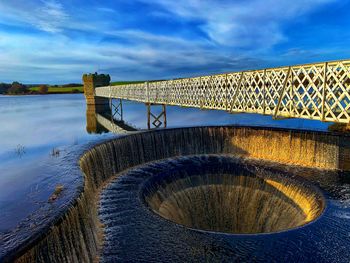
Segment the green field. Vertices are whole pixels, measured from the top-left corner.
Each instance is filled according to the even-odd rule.
[[[54,94],[61,93],[83,93],[83,86],[75,87],[62,87],[58,86],[58,87],[53,86],[49,86],[48,93]],[[39,87],[33,87],[29,88],[29,90],[34,91],[38,91]]]
[[[71,93],[83,93],[83,86],[75,87],[54,86],[49,86],[48,93],[48,94]],[[118,82],[111,82],[111,85],[114,86],[139,83],[144,83],[144,81],[120,81]],[[37,86],[36,87],[32,87],[28,89],[31,91],[38,91],[39,87]]]
[[[121,85],[132,84],[143,83],[146,81],[121,81],[117,82],[113,82],[109,83],[112,85],[110,86],[116,86]]]

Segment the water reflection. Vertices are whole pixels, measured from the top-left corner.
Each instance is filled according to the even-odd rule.
[[[101,135],[90,134],[86,132],[85,103],[83,95],[79,94],[64,94],[62,95],[32,96],[0,96],[0,122],[3,124],[0,129],[0,209],[1,213],[0,222],[0,252],[1,248],[2,234],[16,229],[24,222],[33,221],[34,214],[41,211],[58,184],[66,185],[66,190],[63,195],[69,197],[76,187],[70,175],[60,176],[51,167],[56,163],[64,160],[74,147],[78,148],[87,143],[114,136],[106,133]]]
[[[86,131],[90,134],[101,134],[109,131],[102,126],[102,125],[97,122],[97,114],[100,113],[106,112],[107,114],[107,110],[105,106],[103,105],[87,105],[86,114]]]
[[[188,127],[200,125],[206,126],[227,125],[243,125],[254,126],[277,127],[297,129],[318,130],[327,130],[329,123],[325,123],[311,120],[295,119],[284,119],[274,120],[272,116],[240,113],[241,114],[232,114],[224,111],[214,110],[203,110],[195,108],[187,108],[154,104],[147,104],[117,99],[112,99],[109,104],[99,105],[87,105],[86,112],[86,131],[90,134],[101,134],[110,132],[118,134],[144,130],[148,130],[171,127]]]
[[[56,172],[48,168],[52,167],[52,162],[60,162],[76,147],[81,147],[88,143],[94,143],[104,139],[112,138],[121,133],[165,127],[183,127],[205,125],[246,125],[267,126],[321,130],[327,129],[328,124],[315,121],[297,119],[281,120],[272,120],[271,116],[265,116],[253,114],[230,114],[224,111],[203,110],[192,108],[184,108],[173,106],[167,106],[165,113],[162,106],[152,105],[122,100],[122,117],[117,114],[112,114],[111,105],[86,108],[86,102],[82,94],[63,94],[61,95],[33,96],[0,96],[0,120],[4,125],[0,129],[0,209],[2,215],[0,219],[0,234],[14,228],[22,221],[41,209],[43,203],[47,203],[48,199],[58,184],[74,186],[67,175],[59,177]],[[65,196],[70,191],[66,187]],[[113,101],[116,106],[118,101]]]
[[[100,134],[108,132],[117,133],[117,134],[133,132],[142,130],[134,125],[125,121],[123,111],[123,104],[122,100],[117,99],[117,103],[114,103],[115,100],[111,100],[109,104],[99,105],[87,105],[86,114],[86,129],[88,133]],[[167,127],[167,116],[166,112],[167,108],[166,105],[158,105],[146,104],[147,110],[146,114],[140,113],[140,118],[142,119],[144,114],[144,118],[147,123],[147,130],[165,128]]]
[[[25,153],[26,153],[25,148],[23,145],[19,144],[16,146],[15,153],[16,155],[21,158]]]
[[[123,115],[117,115],[121,118],[116,120],[116,116],[113,112],[113,108],[108,107],[108,105],[87,105],[86,116],[86,131],[89,133],[100,134],[110,132],[119,134],[124,133],[137,131],[138,129],[130,124],[126,123],[122,118]]]

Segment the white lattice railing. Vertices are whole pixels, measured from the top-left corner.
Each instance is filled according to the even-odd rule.
[[[118,98],[148,103],[173,105],[211,109],[226,110],[232,112],[241,112],[267,114],[277,117],[286,117],[312,119],[325,121],[350,123],[350,60],[339,61],[265,69],[191,78],[115,86],[100,87],[95,89],[95,96],[111,98]]]

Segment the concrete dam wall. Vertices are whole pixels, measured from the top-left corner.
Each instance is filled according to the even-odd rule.
[[[210,154],[220,154],[246,157],[299,166],[350,171],[350,137],[333,133],[267,128],[239,127],[195,127],[150,131],[122,137],[97,145],[85,153],[80,160],[80,166],[85,178],[84,188],[75,203],[51,228],[47,233],[43,233],[34,246],[24,249],[13,257],[6,259],[8,261],[16,260],[18,262],[95,262],[98,258],[99,252],[103,242],[102,226],[99,221],[97,209],[98,205],[98,195],[101,189],[110,179],[120,175],[123,171],[136,166],[158,160],[179,156]]]

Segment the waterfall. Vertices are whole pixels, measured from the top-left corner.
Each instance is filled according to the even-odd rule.
[[[125,170],[138,165],[166,158],[178,156],[205,154],[221,154],[257,158],[273,162],[328,169],[350,169],[348,154],[350,142],[349,137],[323,132],[288,130],[268,128],[236,127],[197,127],[160,130],[129,135],[105,142],[92,148],[81,157],[80,164],[85,179],[85,183],[80,195],[73,206],[68,209],[52,226],[48,231],[35,238],[35,245],[22,248],[15,257],[5,257],[4,261],[31,262],[94,262],[98,257],[100,248],[103,244],[103,228],[99,221],[97,211],[97,199],[101,188],[110,179],[120,175]],[[281,186],[275,181],[260,180],[255,177],[238,174],[234,177],[224,174],[212,174],[206,179],[202,177],[197,179],[204,180],[205,186],[192,186],[192,180],[181,183],[184,187],[180,188],[177,194],[168,195],[166,186],[162,191],[168,197],[164,199],[152,199],[151,203],[155,203],[154,209],[182,224],[197,224],[200,229],[204,223],[204,229],[207,223],[190,221],[186,219],[191,214],[177,215],[173,214],[178,199],[185,203],[188,196],[198,195],[202,198],[222,199],[230,196],[223,204],[224,207],[245,198],[250,199],[252,195],[259,199],[264,199],[268,194],[276,196],[276,201],[281,210],[276,212],[279,217],[283,209],[296,216],[295,222],[285,222],[281,228],[287,228],[307,222],[320,212],[311,210],[307,212],[300,208],[299,202],[306,202],[313,208],[312,200],[305,200],[305,195],[292,187]],[[218,218],[217,223],[208,229],[223,227],[226,232],[255,232],[278,231],[281,227],[271,228],[275,221],[268,222],[266,226],[256,229],[249,227],[243,229],[238,223],[238,219],[228,226]],[[210,183],[216,176],[229,181],[228,186]],[[250,206],[262,206],[257,211],[266,210],[270,203],[262,204],[258,202]],[[240,216],[247,217],[252,216],[233,211],[231,217]],[[297,203],[294,198],[301,198]],[[238,190],[239,194],[231,194]],[[221,191],[225,195],[218,195]]]
[[[243,165],[238,161],[226,156],[210,156],[206,158],[196,158],[191,162],[187,160],[188,165],[177,169],[165,170],[145,184],[143,195],[145,202],[154,212],[171,221],[192,228],[210,231],[242,234],[265,233],[275,232],[301,226],[314,220],[322,213],[324,207],[323,196],[317,191],[303,182],[290,178],[288,174],[280,175],[263,168],[258,170],[253,168],[248,169],[248,164]]]

